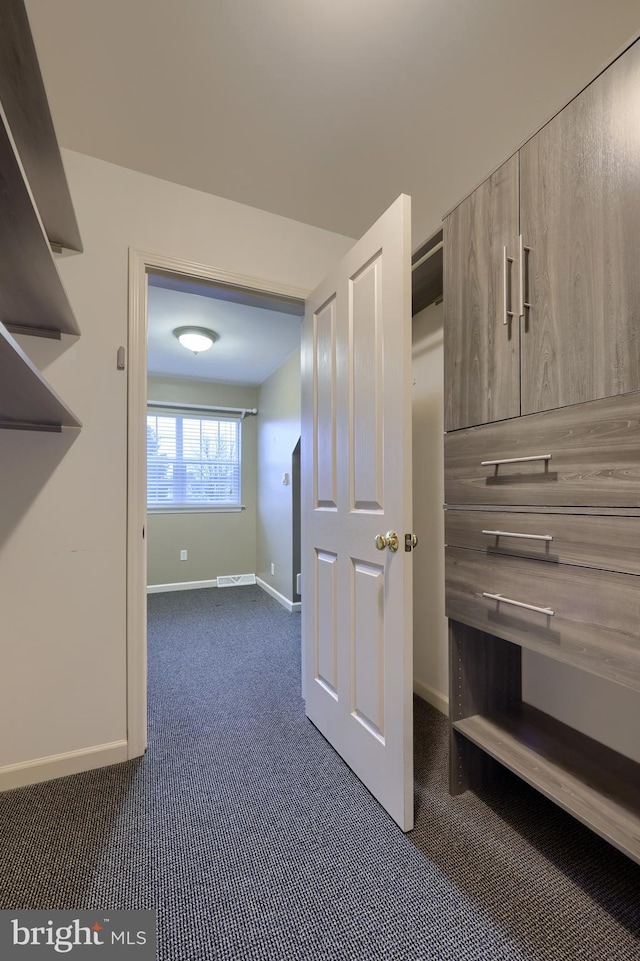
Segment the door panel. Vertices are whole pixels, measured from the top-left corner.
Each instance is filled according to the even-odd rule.
[[[518,287],[519,282],[518,263],[518,159],[517,154],[503,165],[448,216],[444,225],[444,314],[445,400],[444,413],[445,431],[518,416],[520,411]],[[505,318],[505,303],[514,316]],[[504,247],[510,260],[505,263]]]
[[[379,220],[308,299],[302,339],[302,548],[303,584],[310,586],[302,598],[303,684],[307,715],[404,831],[413,827],[412,659],[412,556],[404,550],[404,533],[412,531],[411,460],[411,339],[410,200],[403,195]],[[401,547],[396,551],[376,549],[376,535],[397,530]]]
[[[640,389],[640,165],[640,115],[637,108],[640,85],[640,43],[634,45],[521,149],[521,220],[524,243],[530,247],[526,266],[529,308],[525,309],[522,339],[522,414],[541,411]]]

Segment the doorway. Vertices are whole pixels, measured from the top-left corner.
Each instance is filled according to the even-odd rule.
[[[232,274],[208,267],[132,250],[130,254],[129,357],[128,382],[129,386],[128,491],[129,502],[127,595],[128,677],[128,740],[130,757],[140,756],[146,747],[146,656],[147,537],[148,533],[146,469],[147,443],[147,403],[151,398],[147,386],[150,287],[167,290],[199,290],[203,299],[212,294],[221,302],[231,304],[247,303],[256,309],[290,315],[293,323],[302,316],[307,291],[255,278]],[[287,465],[278,479],[282,489],[286,472],[290,485],[293,474],[292,455],[299,436],[299,421],[287,455]],[[292,599],[293,574],[289,574],[288,596]],[[291,559],[293,555],[293,533],[288,539]],[[178,551],[186,549],[180,544],[173,544]],[[295,366],[295,355],[289,362]],[[219,406],[235,406],[217,402]]]

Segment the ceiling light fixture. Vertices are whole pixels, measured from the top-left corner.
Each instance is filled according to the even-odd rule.
[[[187,326],[175,329],[173,332],[176,337],[182,346],[196,354],[208,350],[218,338],[218,335],[213,331],[204,328]]]

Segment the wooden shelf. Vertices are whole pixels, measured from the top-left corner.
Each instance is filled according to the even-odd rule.
[[[48,431],[59,431],[62,427],[81,428],[81,423],[60,399],[5,328],[0,323],[0,428]]]
[[[82,251],[81,239],[60,154],[26,10],[23,0],[4,0],[2,7],[2,29],[0,33],[0,101],[45,229],[49,242],[71,250]]]
[[[634,860],[640,864],[640,765],[523,702],[511,713],[498,713],[487,716],[478,714],[454,722],[452,728],[508,768]]]
[[[442,246],[443,232],[441,228],[439,231],[418,247],[412,256],[412,316],[436,301],[442,299],[443,293],[443,251]]]
[[[79,334],[79,328],[66,294],[18,155],[6,119],[2,115],[0,125],[0,193],[2,200],[0,207],[0,321],[6,326],[13,326],[34,332]]]

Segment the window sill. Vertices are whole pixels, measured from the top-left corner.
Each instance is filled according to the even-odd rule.
[[[238,506],[226,506],[180,507],[174,506],[165,508],[155,507],[147,507],[147,514],[176,514],[199,513],[234,513],[246,510],[245,504]]]

